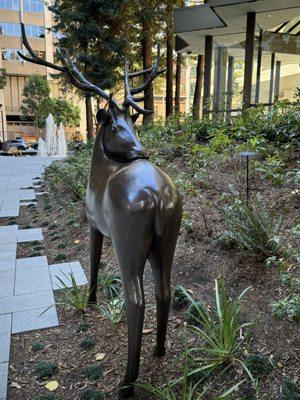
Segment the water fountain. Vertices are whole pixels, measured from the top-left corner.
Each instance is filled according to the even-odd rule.
[[[65,157],[67,154],[67,146],[66,137],[62,123],[60,125],[58,129],[54,121],[52,114],[50,113],[46,120],[46,126],[45,128],[46,132],[45,141],[39,142],[39,148],[42,144],[41,154],[44,150],[46,156],[56,156]]]
[[[62,123],[60,123],[57,133],[57,155],[61,157],[65,157],[67,154],[67,146],[66,137]]]

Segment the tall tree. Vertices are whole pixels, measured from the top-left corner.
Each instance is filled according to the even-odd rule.
[[[181,86],[182,72],[183,56],[182,54],[178,52],[177,55],[176,65],[176,69],[175,96],[175,112],[178,113],[180,112],[180,104]]]
[[[200,117],[201,100],[202,84],[203,80],[204,62],[204,57],[203,55],[199,55],[197,59],[196,76],[195,88],[193,104],[193,118],[195,119],[199,119]]]
[[[118,80],[120,67],[123,67],[123,60],[125,45],[125,39],[122,33],[126,19],[126,14],[127,0],[54,0],[53,4],[49,8],[54,14],[54,32],[59,32],[58,43],[61,48],[68,50],[80,69],[90,81],[103,89],[110,89],[115,86]],[[92,101],[90,95],[85,95],[87,122],[87,133],[88,139],[94,135],[93,128]]]
[[[167,54],[166,59],[167,57],[166,86],[166,117],[170,116],[173,112],[173,84],[174,64],[173,60],[174,46],[174,35],[173,16],[174,0],[167,0],[166,7],[166,42]]]

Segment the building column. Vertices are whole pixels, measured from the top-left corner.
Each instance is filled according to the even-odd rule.
[[[271,58],[270,75],[269,93],[269,106],[273,103],[274,85],[274,79],[275,61],[275,53],[272,53]]]
[[[211,87],[211,72],[212,68],[213,46],[213,37],[211,36],[206,36],[205,39],[205,56],[204,77],[203,99],[203,115],[206,116],[210,113],[208,113],[210,105]]]
[[[260,32],[258,44],[257,65],[256,87],[255,92],[255,103],[257,104],[259,103],[260,89],[260,82],[261,72],[262,54],[262,47],[263,31],[264,30],[260,29]]]
[[[243,109],[248,109],[251,103],[252,81],[253,70],[254,58],[255,31],[256,19],[256,12],[248,12],[247,15],[246,43],[245,56],[244,80],[243,95]]]
[[[227,57],[227,50],[222,48],[223,47],[218,47],[216,50],[215,74],[214,81],[214,89],[213,110],[217,115],[225,106],[225,89],[226,79]]]
[[[278,101],[279,97],[280,85],[280,77],[281,65],[281,61],[276,61],[275,70],[275,76],[274,93],[274,101]]]
[[[228,59],[228,64],[227,81],[227,85],[226,94],[227,92],[226,105],[227,115],[230,116],[230,110],[232,109],[233,89],[233,84],[234,64],[234,58],[233,56],[229,56]]]

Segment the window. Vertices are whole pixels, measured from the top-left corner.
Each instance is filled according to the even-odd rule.
[[[44,11],[44,5],[43,1],[39,0],[24,0],[24,11],[26,12],[39,13],[43,13]]]
[[[18,55],[17,53],[18,49],[8,48],[10,49],[2,49],[2,60],[15,60],[21,62],[22,60]],[[19,51],[21,51],[20,49]]]
[[[21,29],[19,24],[9,23],[4,22],[0,22],[0,35],[13,36],[21,36]]]
[[[26,35],[30,37],[40,38],[44,38],[45,36],[45,32],[44,27],[36,25],[26,25],[25,27]]]
[[[20,9],[20,4],[19,0],[0,0],[0,7],[1,9],[18,10]]]

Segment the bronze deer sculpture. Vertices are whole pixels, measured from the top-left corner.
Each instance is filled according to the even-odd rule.
[[[129,74],[126,61],[124,79],[125,99],[121,108],[109,94],[86,80],[68,57],[58,53],[62,64],[58,66],[37,57],[29,45],[22,25],[23,41],[32,58],[19,54],[23,59],[61,71],[68,75],[73,85],[87,92],[91,92],[100,96],[108,101],[108,110],[100,109],[97,114],[97,119],[101,126],[95,141],[86,198],[87,215],[90,226],[90,280],[89,303],[96,304],[97,280],[102,248],[103,236],[111,239],[121,274],[125,297],[128,328],[128,356],[126,373],[118,393],[121,398],[129,398],[133,393],[133,384],[138,377],[145,305],[143,289],[143,273],[147,258],[152,268],[154,278],[157,310],[157,336],[154,356],[161,357],[165,355],[165,343],[171,295],[170,281],[173,258],[182,215],[181,200],[177,190],[169,177],[161,170],[149,162],[133,127],[135,120],[139,114],[147,114],[151,112],[140,107],[137,103],[144,100],[135,96],[146,89],[157,75],[157,62],[147,70]],[[130,89],[129,78],[149,74],[144,84],[134,89]],[[132,117],[129,113],[129,106],[138,112]]]

